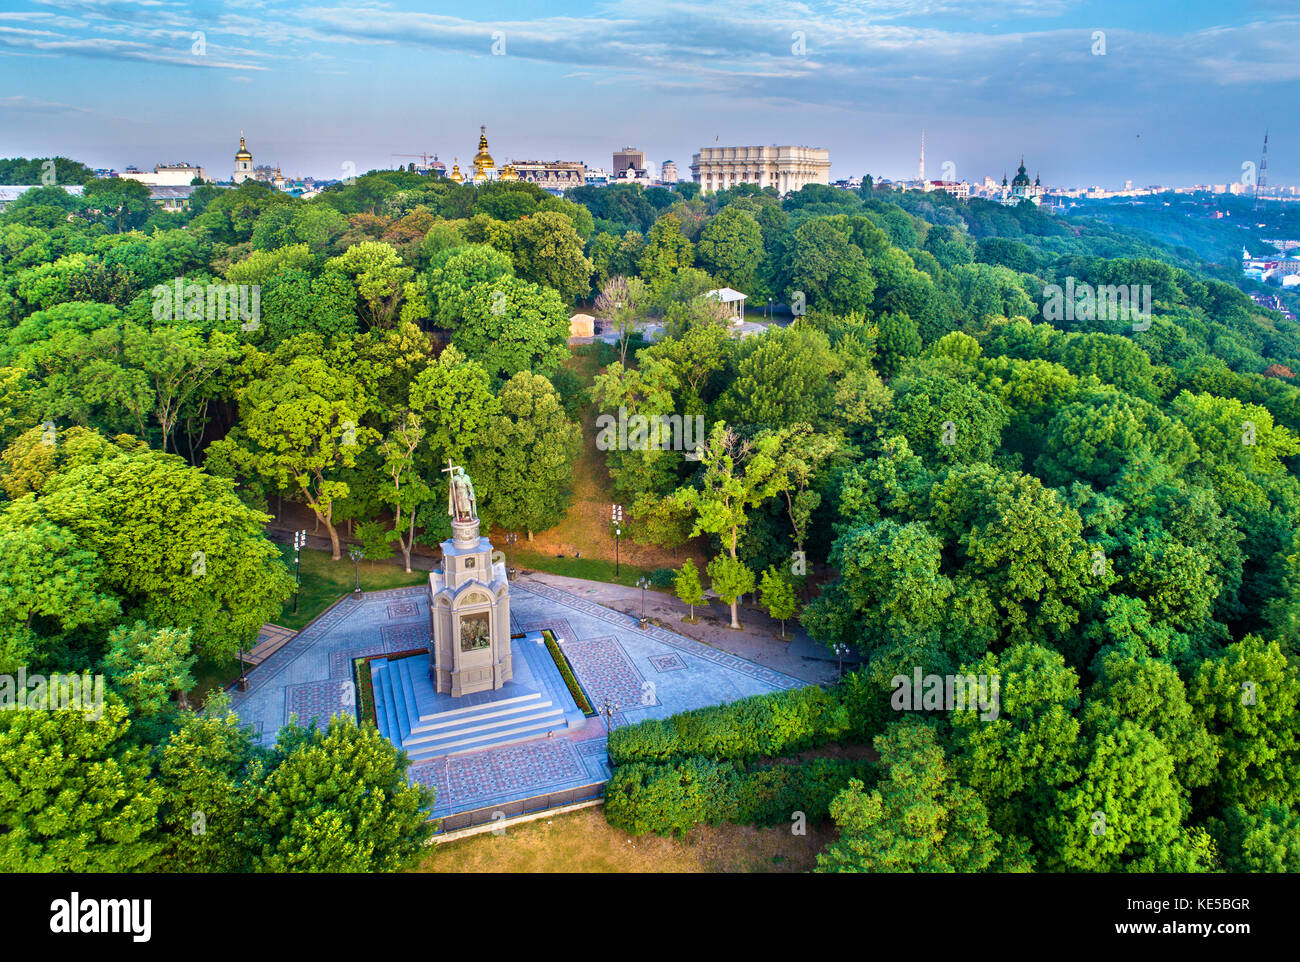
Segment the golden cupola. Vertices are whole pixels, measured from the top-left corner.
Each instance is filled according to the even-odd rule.
[[[454,162],[452,169],[448,178],[452,180],[458,184],[463,183],[464,177],[460,171],[457,158]]]
[[[499,174],[498,179],[502,181],[518,181],[520,178],[512,163],[508,161]]]
[[[249,152],[246,146],[245,138],[241,131],[241,138],[239,150],[235,156],[235,160],[252,160],[251,152]]]
[[[485,125],[482,125],[477,154],[473,157],[474,177],[476,181],[489,179],[495,168],[495,163],[489,151]]]

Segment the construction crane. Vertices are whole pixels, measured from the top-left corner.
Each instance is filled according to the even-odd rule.
[[[423,166],[428,167],[430,164],[430,158],[437,160],[437,154],[420,153],[416,154],[394,153],[390,156],[421,158]]]

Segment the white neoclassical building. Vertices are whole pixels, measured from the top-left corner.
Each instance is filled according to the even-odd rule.
[[[821,147],[773,146],[705,147],[695,154],[690,168],[693,179],[705,193],[731,188],[743,183],[757,184],[761,188],[774,187],[782,194],[798,190],[810,183],[829,184],[829,151]]]

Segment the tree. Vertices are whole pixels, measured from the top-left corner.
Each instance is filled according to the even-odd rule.
[[[472,244],[447,248],[436,255],[428,274],[428,295],[435,320],[444,327],[454,327],[465,315],[468,295],[478,285],[514,275],[513,262],[511,256],[485,244]]]
[[[597,316],[611,321],[618,335],[619,363],[625,365],[629,342],[636,329],[639,318],[646,306],[648,295],[645,285],[640,279],[615,275],[606,281],[595,301],[594,308]]]
[[[479,284],[472,288],[463,305],[464,316],[452,333],[452,343],[467,356],[479,362],[494,380],[505,380],[520,372],[533,372],[549,378],[566,358],[569,327],[568,315],[558,294],[553,290],[511,277],[503,277],[495,281]]]
[[[696,248],[696,255],[701,266],[715,276],[720,283],[748,293],[755,292],[758,270],[762,263],[764,252],[762,232],[753,215],[743,210],[729,206],[724,208],[704,227]]]
[[[693,246],[683,233],[681,220],[675,214],[665,214],[657,220],[650,229],[639,263],[640,277],[653,289],[659,289],[667,285],[678,272],[693,266],[694,262]]]
[[[168,707],[170,692],[177,691],[182,697],[194,684],[191,669],[196,659],[192,652],[191,631],[168,628],[152,629],[141,620],[130,625],[119,627],[109,633],[104,665],[108,679],[135,717],[156,716]]]
[[[568,215],[557,211],[539,211],[514,222],[511,226],[512,248],[516,273],[520,278],[555,289],[567,304],[587,295],[593,264],[583,253],[582,241]]]
[[[692,560],[688,558],[684,561],[682,566],[675,576],[674,585],[677,596],[683,603],[687,603],[690,607],[689,621],[695,623],[694,606],[705,604],[705,598],[697,567]]]
[[[333,520],[334,503],[348,496],[348,485],[338,477],[340,469],[354,466],[359,447],[376,438],[375,430],[360,424],[371,405],[357,376],[330,363],[326,357],[304,353],[291,358],[287,363],[269,365],[260,375],[236,391],[241,416],[230,436],[209,446],[208,464],[226,462],[238,471],[258,476],[273,484],[275,490],[297,489],[329,533],[334,561],[341,557],[340,541]]]
[[[162,848],[158,862],[160,870],[176,872],[236,872],[253,868],[246,828],[252,818],[256,792],[261,783],[268,752],[254,744],[252,732],[229,707],[229,697],[222,692],[210,697],[203,713],[182,712],[179,726],[162,745],[155,784],[161,788],[161,806],[158,815]]]
[[[394,533],[404,559],[406,573],[411,571],[411,551],[414,545],[417,517],[422,507],[427,505],[433,497],[432,488],[417,471],[416,449],[423,440],[424,430],[417,416],[408,410],[400,416],[379,448],[384,460],[384,468],[386,480],[382,496],[394,513]],[[405,512],[406,532],[401,531]]]
[[[1092,740],[1080,782],[1057,793],[1056,811],[1048,818],[1048,829],[1055,846],[1048,865],[1057,870],[1117,872],[1204,871],[1212,854],[1206,850],[1204,837],[1181,828],[1188,806],[1176,776],[1172,757],[1154,734],[1128,720],[1100,732]]]
[[[710,563],[710,577],[715,579],[715,589],[731,607],[731,628],[739,628],[737,597],[753,589],[753,574],[739,562],[737,551],[740,536],[748,523],[746,511],[775,495],[780,482],[776,458],[776,438],[768,436],[756,444],[744,442],[723,422],[718,422],[700,453],[703,471],[700,487],[681,488],[673,497],[681,507],[694,511],[696,516],[692,537],[704,532],[718,536],[730,560],[725,564],[718,559]],[[715,578],[713,572],[716,565],[721,578]]]
[[[160,848],[155,833],[155,819],[163,791],[150,778],[147,749],[127,746],[127,709],[110,696],[97,719],[82,709],[0,711],[0,870],[7,872],[125,872],[147,870]]]
[[[372,726],[361,726],[336,714],[325,729],[285,727],[276,745],[279,760],[260,783],[247,830],[258,853],[258,870],[273,872],[372,872],[399,870],[433,832],[428,818],[433,802],[433,791],[407,782],[405,755]]]
[[[148,188],[137,180],[126,178],[92,179],[83,189],[82,200],[87,210],[95,213],[109,230],[117,234],[142,227],[153,209]]]
[[[801,292],[807,305],[842,314],[866,309],[871,305],[876,285],[875,279],[861,250],[851,242],[846,232],[829,219],[815,218],[803,223],[794,231],[785,268],[788,279],[786,290],[790,297]]]
[[[0,514],[0,622],[16,629],[10,640],[17,648],[0,647],[0,672],[12,673],[36,656],[43,662],[47,652],[39,650],[47,636],[57,637],[78,627],[106,623],[120,612],[119,600],[102,588],[103,567],[94,553],[80,546],[72,531],[42,518],[29,499],[8,505]]]
[[[182,458],[141,447],[108,449],[100,460],[73,465],[49,478],[34,505],[46,519],[71,531],[82,548],[95,554],[101,566],[100,591],[116,595],[127,618],[140,618],[154,628],[184,625],[193,631],[193,644],[204,657],[223,660],[255,638],[260,627],[278,615],[294,584],[277,548],[263,533],[267,516],[248,507],[233,494],[233,483],[188,465]]]
[[[480,499],[492,521],[509,529],[526,530],[531,541],[534,532],[552,527],[562,519],[567,508],[574,464],[581,446],[581,429],[566,418],[559,396],[545,377],[522,370],[505,384],[499,396],[500,412],[488,424],[484,462],[487,494]]]
[[[388,327],[393,324],[402,301],[407,284],[414,277],[414,270],[402,264],[400,256],[389,244],[377,241],[367,241],[352,246],[340,256],[326,262],[325,268],[336,270],[353,279],[362,307],[357,313],[372,327]]]
[[[427,479],[437,477],[436,471],[449,459],[457,463],[464,462],[471,451],[485,444],[487,429],[499,407],[496,397],[492,394],[488,375],[480,363],[468,359],[453,346],[447,346],[434,362],[418,374],[409,389],[409,407],[419,418],[425,433],[423,444],[428,458],[420,473]]]
[[[761,599],[770,616],[781,621],[781,636],[785,636],[784,624],[786,619],[793,617],[798,609],[798,603],[794,587],[790,580],[774,566],[769,566],[763,574],[760,585]]]
[[[897,311],[884,314],[877,323],[878,331],[877,346],[880,370],[885,379],[893,377],[907,360],[920,354],[922,343],[916,323],[906,314]]]
[[[1224,856],[1224,866],[1227,872],[1300,873],[1300,817],[1281,805],[1270,803],[1253,813],[1241,804],[1226,809],[1223,821],[1211,820],[1211,826],[1215,830],[1220,850]]]
[[[710,561],[706,569],[711,581],[712,589],[724,603],[730,606],[732,614],[732,628],[740,628],[737,615],[738,607],[738,599],[755,588],[754,573],[737,558],[724,554],[720,554]]]
[[[874,740],[885,775],[877,789],[868,792],[862,780],[854,779],[832,802],[830,810],[841,836],[818,855],[818,872],[980,872],[993,863],[1001,839],[989,826],[986,812],[978,795],[955,779],[932,729],[914,719],[892,724]]]
[[[1041,645],[1022,644],[960,667],[957,677],[997,679],[996,717],[987,718],[977,711],[951,711],[954,767],[964,783],[976,790],[989,809],[991,822],[1000,833],[1037,839],[1045,845],[1050,839],[1044,823],[1052,810],[1056,791],[1075,782],[1080,772],[1077,744],[1081,726],[1075,715],[1080,703],[1078,676],[1059,653]]]
[[[1219,656],[1205,661],[1197,668],[1187,692],[1198,722],[1203,723],[1222,749],[1213,788],[1216,796],[1228,804],[1242,803],[1253,809],[1273,801],[1292,809],[1300,808],[1300,678],[1278,644],[1250,635],[1224,649]]]

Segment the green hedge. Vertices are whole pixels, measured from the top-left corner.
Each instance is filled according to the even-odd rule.
[[[609,755],[615,767],[641,762],[662,763],[680,761],[696,756],[717,761],[730,760],[746,761],[765,756],[778,757],[837,740],[853,731],[850,708],[838,689],[831,692],[812,686],[741,699],[732,703],[687,711],[662,720],[652,719],[613,731],[608,740]]]
[[[635,835],[654,834],[683,836],[698,824],[739,823],[757,825],[789,824],[795,812],[803,812],[810,826],[826,819],[832,798],[854,777],[874,786],[878,774],[871,762],[816,759],[797,764],[764,766],[747,771],[742,764],[696,757],[669,764],[636,763],[616,769],[605,791],[605,815],[609,824]]]

